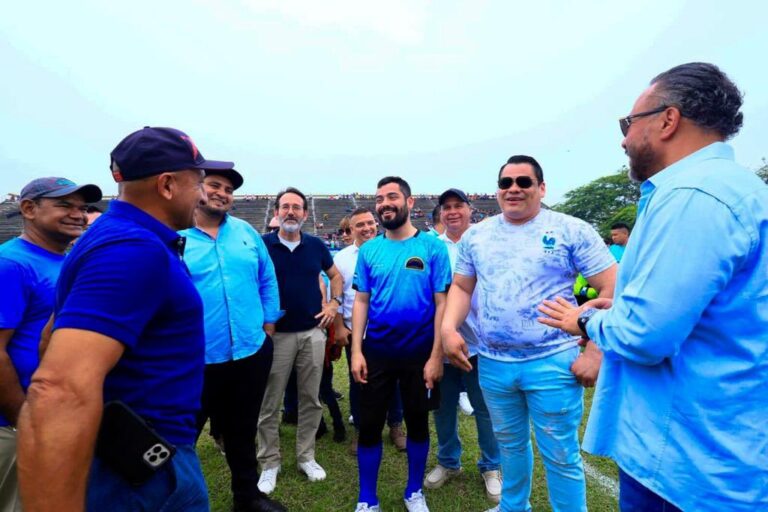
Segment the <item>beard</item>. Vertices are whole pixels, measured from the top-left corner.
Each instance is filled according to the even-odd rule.
[[[625,151],[629,159],[629,170],[628,175],[630,179],[635,182],[643,182],[655,174],[658,170],[655,164],[656,156],[647,139],[643,139],[639,145],[635,147],[627,147]]]
[[[410,213],[407,206],[403,206],[402,208],[386,207],[377,210],[377,214],[383,227],[388,230],[395,230],[404,225],[408,218]],[[384,220],[383,215],[386,211],[395,211],[395,216],[388,220]]]
[[[279,219],[279,224],[281,229],[288,233],[294,233],[299,231],[303,225],[304,221],[296,219]],[[288,222],[292,220],[294,222]]]

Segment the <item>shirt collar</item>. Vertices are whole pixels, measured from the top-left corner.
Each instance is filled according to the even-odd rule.
[[[271,245],[282,245],[282,244],[278,235],[278,231],[274,231],[266,235],[264,239],[266,243],[267,242]],[[304,232],[300,232],[300,236],[299,245],[304,242]]]
[[[723,142],[715,142],[700,149],[665,168],[641,184],[641,191],[650,190],[660,187],[667,183],[679,174],[687,172],[695,172],[694,165],[702,161],[712,159],[720,159],[735,160],[734,152],[731,146]],[[650,186],[645,185],[650,182]]]
[[[182,256],[186,239],[155,218],[139,208],[127,202],[115,199],[110,201],[107,213],[112,215],[130,220],[138,224],[157,235],[160,240]]]

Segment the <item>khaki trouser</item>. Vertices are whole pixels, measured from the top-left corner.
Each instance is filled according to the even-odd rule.
[[[18,486],[16,459],[16,433],[10,426],[0,427],[0,512],[22,512]]]
[[[315,435],[322,416],[322,406],[319,399],[319,392],[324,360],[326,335],[320,328],[314,328],[307,331],[291,333],[276,332],[273,336],[274,348],[272,365],[258,421],[258,460],[263,470],[278,466],[281,460],[279,438],[279,412],[286,386],[295,363],[297,372],[298,408],[298,423],[296,445],[297,462],[307,462],[314,459]]]

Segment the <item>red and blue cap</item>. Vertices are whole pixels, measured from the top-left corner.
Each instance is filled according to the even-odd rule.
[[[142,129],[132,133],[123,139],[111,153],[111,171],[116,182],[131,181],[167,172],[195,169],[210,171],[224,171],[233,169],[235,163],[222,161],[206,160],[199,151],[192,139],[182,131],[171,128],[146,126]]]
[[[27,199],[32,200],[43,198],[57,198],[66,196],[75,193],[80,193],[86,203],[94,203],[102,200],[102,191],[98,186],[91,184],[78,185],[74,182],[68,179],[60,177],[44,177],[33,180],[22,189],[19,199],[23,200]]]

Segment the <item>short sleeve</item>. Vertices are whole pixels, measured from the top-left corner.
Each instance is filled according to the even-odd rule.
[[[15,329],[20,325],[27,307],[27,294],[25,288],[24,270],[15,262],[4,258],[0,258],[0,283],[2,283],[2,293],[0,293],[0,328],[7,329]]]
[[[359,252],[354,274],[352,287],[357,291],[365,293],[370,293],[370,282],[368,270],[368,265],[366,255],[369,251],[365,251],[363,246]]]
[[[573,232],[575,235],[572,245],[572,253],[571,257],[574,265],[577,271],[587,278],[591,277],[605,270],[614,265],[616,261],[598,233],[592,226],[583,221],[579,221],[576,228]]]
[[[465,276],[473,277],[477,274],[475,268],[471,253],[471,235],[467,232],[461,239],[457,245],[457,254],[455,268],[455,273]]]
[[[319,245],[322,253],[321,260],[322,270],[326,271],[333,266],[334,262],[329,250],[322,241],[319,241]]]
[[[452,281],[452,275],[449,254],[446,246],[443,242],[438,240],[438,243],[433,246],[431,267],[432,271],[430,276],[432,287],[435,293],[446,293]]]
[[[72,264],[77,265],[76,271],[57,308],[54,329],[71,328],[93,331],[115,339],[129,347],[133,347],[151,319],[156,315],[170,293],[175,293],[167,285],[170,268],[169,250],[158,242],[147,240],[127,240],[122,242],[95,247]]]

